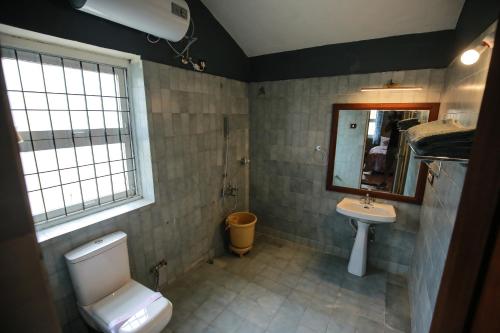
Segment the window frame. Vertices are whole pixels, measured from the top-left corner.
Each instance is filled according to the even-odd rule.
[[[134,152],[136,196],[95,206],[86,210],[80,211],[34,223],[37,234],[38,241],[41,242],[84,227],[154,203],[154,187],[144,192],[145,186],[154,185],[153,181],[152,170],[144,170],[152,167],[149,139],[144,143],[144,135],[137,136],[137,125],[141,123],[141,128],[144,128],[144,118],[147,133],[147,120],[145,100],[145,88],[141,90],[138,100],[144,99],[144,103],[140,105],[141,112],[140,119],[136,120],[135,107],[138,102],[134,101],[134,97],[137,93],[132,93],[132,72],[137,72],[137,68],[142,69],[142,63],[139,56],[118,51],[106,49],[90,45],[32,32],[0,24],[0,46],[17,50],[30,52],[83,62],[87,62],[123,68],[126,70],[126,86],[130,112],[129,117],[131,140],[131,146]],[[133,80],[144,80],[141,70],[140,77]],[[145,156],[147,161],[141,161]]]
[[[370,110],[370,114],[368,120],[367,137],[369,138],[373,138],[373,136],[375,133],[370,134],[369,129],[370,124],[372,124],[372,123],[376,125],[376,115],[375,118],[371,118],[371,113],[374,111],[378,111],[376,110]],[[376,132],[376,127],[374,129]]]

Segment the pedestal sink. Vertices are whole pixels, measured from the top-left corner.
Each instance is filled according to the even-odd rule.
[[[367,248],[368,234],[370,224],[377,224],[392,223],[396,221],[396,212],[394,206],[387,204],[379,203],[368,200],[364,198],[360,199],[354,198],[344,198],[338,203],[336,208],[337,212],[356,220],[357,224],[357,231],[353,248],[350,257],[348,268],[349,273],[359,276],[364,276],[366,271]]]

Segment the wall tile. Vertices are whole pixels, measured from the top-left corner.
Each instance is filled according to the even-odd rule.
[[[251,208],[260,218],[258,229],[277,236],[311,245],[325,251],[348,256],[353,243],[352,232],[346,218],[335,212],[335,204],[345,195],[325,190],[326,169],[331,121],[331,107],[332,103],[383,102],[439,102],[441,88],[444,82],[444,70],[420,70],[344,76],[255,83],[250,84],[250,105],[251,185],[250,198]],[[386,228],[378,227],[375,243],[371,244],[369,262],[373,265],[399,273],[407,273],[418,227],[419,206],[408,204],[394,203],[397,207],[399,216],[398,223]],[[395,81],[422,85],[425,89],[421,96],[417,96],[418,92],[408,93],[387,92],[373,93],[360,93],[360,88],[366,86],[381,86],[391,78]],[[314,152],[315,145],[322,145],[322,152]],[[263,89],[266,94],[258,94]]]
[[[219,195],[222,182],[224,151],[222,125],[224,115],[229,117],[230,133],[229,180],[240,187],[240,195],[236,210],[248,210],[249,175],[248,166],[241,166],[237,159],[249,156],[249,129],[247,83],[184,70],[150,62],[142,62],[148,111],[151,116],[149,120],[150,141],[153,159],[156,200],[155,204],[51,240],[41,245],[44,261],[54,296],[58,303],[59,319],[67,331],[86,331],[76,307],[76,302],[63,255],[73,248],[113,231],[121,230],[127,233],[130,264],[133,278],[149,287],[153,287],[154,281],[149,271],[152,266],[164,257],[168,262],[168,279],[171,281],[198,262],[222,251],[223,242],[219,235],[221,222],[234,205],[233,199],[228,199],[223,205]],[[140,80],[133,80],[132,89],[142,89]],[[134,66],[132,75],[141,75],[139,66]]]
[[[447,254],[463,184],[467,168],[457,163],[443,163],[441,175],[435,179],[432,186],[427,184],[420,217],[420,229],[417,235],[416,245],[411,264],[409,278],[410,301],[412,316],[412,333],[423,333],[428,332],[431,321]],[[471,66],[463,66],[458,58],[447,68],[446,72],[435,73],[431,72],[428,79],[423,76],[416,80],[429,80],[431,86],[439,86],[439,82],[445,79],[445,86],[442,93],[440,113],[440,119],[448,118],[457,119],[463,126],[474,127],[476,124],[492,51],[487,49],[482,55],[479,62]],[[434,89],[430,95],[438,96],[440,90]],[[484,36],[480,36],[473,44],[477,46]],[[494,31],[494,24],[484,34]]]

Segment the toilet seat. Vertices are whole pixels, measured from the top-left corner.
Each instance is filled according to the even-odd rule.
[[[131,317],[122,325],[118,331],[118,333],[157,333],[164,329],[170,320],[172,315],[172,305],[166,298],[162,297],[152,303],[147,307],[139,311]]]
[[[171,302],[160,294],[152,291],[134,280],[131,280],[118,290],[95,303],[91,305],[82,307],[86,317],[92,320],[96,327],[104,332],[113,333],[158,333],[166,326],[170,319],[172,314],[172,306]]]

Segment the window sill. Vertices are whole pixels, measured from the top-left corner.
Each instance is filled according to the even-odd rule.
[[[146,206],[154,203],[154,201],[142,198],[111,208],[88,215],[80,218],[43,229],[36,230],[36,235],[39,244],[49,240],[74,231],[109,219]]]

